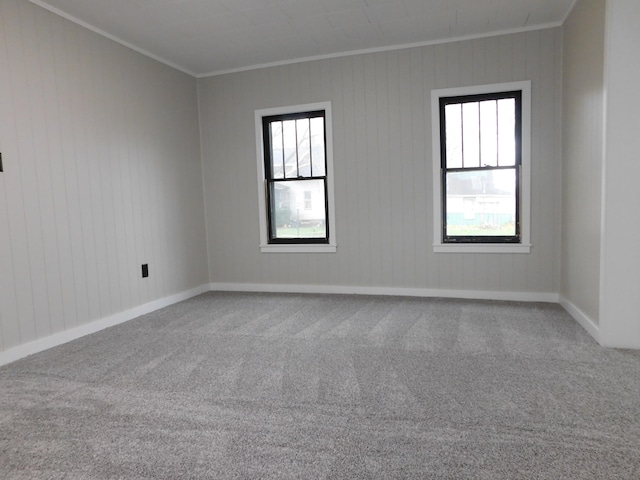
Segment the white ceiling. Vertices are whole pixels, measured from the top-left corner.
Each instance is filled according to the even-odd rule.
[[[184,71],[197,76],[251,68],[260,65],[284,63],[299,59],[337,55],[355,51],[382,49],[405,45],[434,43],[454,39],[553,26],[563,22],[576,0],[29,0],[39,5]]]

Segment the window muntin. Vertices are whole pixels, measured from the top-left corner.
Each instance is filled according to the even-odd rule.
[[[520,216],[520,170],[522,162],[522,90],[439,98],[442,226],[442,243],[521,243]]]
[[[272,245],[283,244],[328,244],[329,240],[327,163],[325,110],[319,110],[267,116],[262,117],[262,131],[264,154],[265,189],[267,212],[268,234],[268,243]]]

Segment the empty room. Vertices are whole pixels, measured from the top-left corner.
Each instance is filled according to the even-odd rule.
[[[629,0],[0,0],[0,478],[15,479],[406,479],[640,479],[640,255],[632,249],[640,226],[639,159],[640,1]]]

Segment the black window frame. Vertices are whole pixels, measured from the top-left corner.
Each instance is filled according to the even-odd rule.
[[[267,233],[267,241],[269,245],[325,245],[330,243],[329,197],[327,176],[328,172],[327,157],[327,135],[326,110],[315,110],[265,116],[262,117],[263,154],[264,162],[265,190]],[[277,122],[314,118],[323,118],[323,126],[324,170],[324,175],[313,175],[313,161],[311,163],[309,176],[300,176],[288,178],[274,178],[272,169],[271,124]],[[313,181],[321,180],[323,183],[325,220],[324,218],[325,237],[302,237],[280,238],[276,237],[276,230],[274,226],[275,196],[273,192],[273,184],[277,183]],[[298,156],[296,152],[296,161],[298,161]]]
[[[523,90],[510,91],[439,97],[440,149],[441,220],[441,238],[443,244],[518,244],[522,243],[521,218],[522,131],[522,106]],[[452,105],[510,98],[515,99],[515,129],[514,133],[515,145],[515,164],[507,166],[492,166],[488,165],[475,167],[465,167],[453,168],[447,168],[446,122],[445,111],[446,105]],[[515,234],[507,236],[491,235],[447,235],[447,173],[454,172],[492,171],[493,170],[515,170]]]

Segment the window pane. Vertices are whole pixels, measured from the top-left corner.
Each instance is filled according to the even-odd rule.
[[[463,168],[476,167],[480,166],[480,160],[479,137],[480,130],[479,119],[479,102],[471,102],[462,104],[463,126]]]
[[[497,114],[497,102],[494,100],[480,102],[480,121],[481,131],[480,135],[481,157],[481,162],[482,166],[498,166],[498,137]]]
[[[301,119],[296,121],[297,142],[298,148],[298,167],[299,171],[298,176],[307,177],[311,176],[311,168],[310,143],[309,118]]]
[[[324,118],[322,117],[311,118],[310,125],[311,131],[310,136],[312,155],[312,176],[325,176],[325,156],[324,133]]]
[[[271,164],[272,174],[273,178],[283,178],[283,151],[282,147],[283,143],[282,130],[282,122],[277,121],[270,124],[271,130],[271,160],[272,160]]]
[[[446,236],[516,236],[516,168],[501,170],[489,170],[466,172],[447,172],[446,177]]]
[[[274,238],[284,239],[289,238],[326,238],[325,197],[324,179],[318,180],[303,180],[280,182],[273,182],[271,194],[273,198],[272,227]]]
[[[510,166],[515,165],[516,157],[515,128],[515,98],[498,100],[498,132],[499,146],[498,161],[500,166]]]
[[[462,111],[461,104],[445,105],[446,139],[446,168],[462,168]]]
[[[295,178],[298,176],[297,163],[297,150],[296,146],[297,142],[296,133],[296,121],[294,120],[283,121],[284,154],[285,160],[285,178]]]

